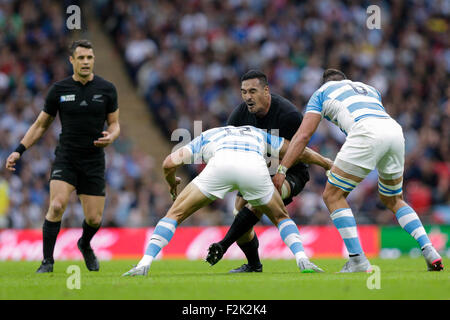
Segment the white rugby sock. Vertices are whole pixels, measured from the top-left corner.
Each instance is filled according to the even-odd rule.
[[[175,231],[178,223],[174,220],[169,218],[162,218],[157,224],[149,242],[144,256],[141,260],[138,265],[139,267],[145,265],[150,265],[152,261],[157,255],[170,241]]]
[[[150,266],[153,260],[153,257],[149,255],[144,255],[140,261],[139,262],[137,266],[138,267],[146,266]]]
[[[418,243],[423,250],[427,245],[432,245],[430,239],[429,239],[425,230],[417,214],[409,205],[405,205],[397,211],[395,215],[401,227],[411,235]]]
[[[286,219],[281,221],[278,225],[279,232],[282,239],[289,248],[294,255],[298,266],[299,260],[302,259],[307,258],[306,254],[305,254],[300,235],[298,228],[294,221],[290,219]]]
[[[362,254],[363,250],[361,246],[357,231],[356,222],[351,209],[349,208],[341,208],[334,211],[330,216],[335,226],[339,232],[350,255]]]

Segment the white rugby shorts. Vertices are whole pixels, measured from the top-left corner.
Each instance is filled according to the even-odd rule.
[[[359,121],[353,126],[345,142],[336,157],[335,163],[337,167],[350,174],[363,178],[371,171],[377,168],[381,178],[390,179],[395,179],[402,176],[404,170],[405,142],[401,126],[394,120],[390,118],[386,119],[380,118],[368,118]]]
[[[213,200],[218,198],[223,199],[226,193],[237,189],[242,195],[245,200],[253,206],[257,206],[267,204],[272,198],[274,191],[274,187],[264,158],[256,153],[251,152],[228,150],[220,150],[211,158],[206,166],[200,174],[192,181],[200,190],[206,196]]]

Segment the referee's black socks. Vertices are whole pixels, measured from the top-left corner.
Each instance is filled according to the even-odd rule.
[[[95,227],[91,226],[88,224],[87,224],[86,220],[83,220],[82,226],[83,232],[81,238],[80,245],[83,247],[88,247],[90,246],[90,242],[93,237],[100,228],[101,224]]]
[[[60,231],[61,221],[56,222],[52,222],[46,219],[45,220],[43,226],[43,254],[44,260],[45,260],[53,264],[54,262],[53,254],[56,241],[59,231]]]
[[[236,241],[243,235],[253,227],[260,219],[250,210],[246,207],[243,207],[236,216],[226,235],[219,243],[223,248],[224,252]]]

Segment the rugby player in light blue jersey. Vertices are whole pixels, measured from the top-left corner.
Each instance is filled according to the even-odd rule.
[[[380,198],[384,205],[394,213],[399,223],[418,243],[421,249],[429,271],[439,271],[443,269],[442,259],[432,245],[416,212],[403,200],[402,191],[405,150],[403,133],[400,125],[385,112],[379,91],[366,84],[346,79],[345,74],[338,70],[328,68],[323,75],[323,85],[314,92],[307,105],[303,122],[294,136],[273,180],[275,186],[279,190],[283,183],[287,169],[292,166],[303,151],[323,117],[339,127],[347,136],[346,140],[336,157],[331,171],[327,172],[328,180],[323,194],[323,198],[331,214],[331,219],[342,237],[349,254],[349,259],[340,272],[371,272],[371,266],[361,247],[353,214],[346,200],[349,193],[374,169],[378,170],[378,188]]]
[[[164,161],[163,166],[165,177],[174,202],[165,217],[158,222],[148,245],[144,256],[137,265],[127,272],[123,276],[147,275],[152,261],[162,249],[169,243],[178,225],[196,211],[218,198],[223,198],[228,191],[239,190],[245,200],[256,209],[265,213],[279,230],[280,235],[295,257],[297,265],[302,272],[324,272],[320,268],[313,264],[305,254],[297,226],[289,217],[280,195],[274,188],[264,156],[268,153],[282,156],[288,147],[288,141],[281,137],[270,135],[266,131],[250,126],[235,127],[229,126],[207,130],[188,144],[169,155]],[[177,187],[181,179],[175,175],[176,169],[183,164],[198,163],[203,162],[207,164],[203,171],[178,194]],[[302,162],[317,164],[326,169],[331,168],[331,160],[321,156],[310,149],[306,149],[299,158]]]

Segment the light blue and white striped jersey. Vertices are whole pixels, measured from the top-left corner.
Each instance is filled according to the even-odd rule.
[[[343,80],[339,81],[331,81],[327,82],[314,92],[307,105],[305,113],[310,112],[321,114],[322,118],[325,118],[335,124],[347,135],[355,123],[360,120],[369,117],[390,118],[384,108],[381,100],[381,96],[378,90],[368,85],[361,82],[354,82],[350,80]]]
[[[274,154],[278,154],[284,142],[284,138],[272,135],[261,129],[251,126],[243,126],[239,127],[229,126],[224,127],[214,128],[204,132],[185,146],[191,149],[193,163],[208,162],[219,150],[231,150],[241,152],[255,153],[260,155],[264,158],[267,153]]]

